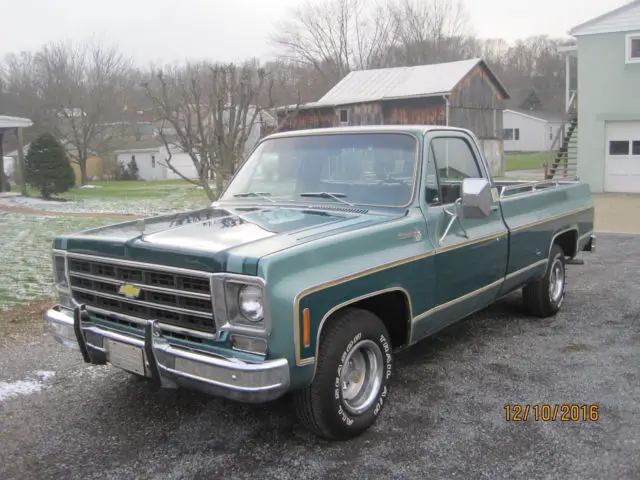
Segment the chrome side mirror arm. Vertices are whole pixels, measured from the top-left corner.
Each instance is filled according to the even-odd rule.
[[[462,222],[459,213],[462,200],[461,198],[458,198],[454,205],[455,211],[453,212],[445,208],[444,212],[451,217],[451,218],[448,224],[439,241],[439,246],[442,247],[444,243],[444,240],[448,234],[454,222],[457,220],[463,232],[464,236],[468,239],[469,235]]]

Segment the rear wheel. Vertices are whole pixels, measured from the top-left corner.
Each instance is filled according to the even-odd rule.
[[[368,311],[353,309],[348,309],[339,313],[323,333],[319,349],[315,379],[309,387],[295,394],[294,399],[297,415],[306,428],[318,435],[331,440],[342,440],[356,437],[372,426],[381,412],[387,400],[389,389],[388,383],[392,373],[392,354],[390,338],[385,326],[379,318]]]
[[[565,294],[566,276],[566,260],[564,252],[559,245],[553,244],[551,251],[549,261],[545,275],[540,279],[533,282],[523,288],[523,299],[525,307],[529,313],[541,317],[547,317],[555,315],[559,310],[563,302]]]

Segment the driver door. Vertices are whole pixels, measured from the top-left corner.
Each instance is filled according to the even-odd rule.
[[[497,192],[493,196],[494,201],[488,217],[471,219],[459,217],[447,228],[453,217],[446,212],[457,212],[455,203],[462,195],[462,183],[465,178],[484,178],[490,180],[471,137],[462,132],[445,132],[441,131],[428,134],[425,140],[426,177],[423,192],[428,236],[435,249],[434,265],[436,282],[434,296],[435,304],[425,319],[424,334],[429,334],[442,328],[462,317],[484,307],[495,300],[506,272],[508,251],[508,230],[502,218]]]

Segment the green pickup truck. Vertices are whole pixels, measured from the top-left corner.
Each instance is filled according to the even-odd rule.
[[[167,388],[193,388],[217,396],[252,403],[268,402],[291,392],[299,420],[314,433],[329,439],[347,439],[361,434],[373,424],[389,400],[394,353],[491,304],[513,291],[522,289],[524,307],[532,316],[554,316],[564,302],[566,265],[583,263],[581,252],[595,250],[593,199],[587,184],[569,181],[521,182],[493,180],[475,136],[467,130],[440,126],[376,126],[331,128],[279,133],[264,137],[211,208],[122,223],[53,239],[53,270],[59,301],[44,316],[56,340],[80,351],[86,363],[112,365]]]

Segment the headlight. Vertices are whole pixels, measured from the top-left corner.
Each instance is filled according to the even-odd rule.
[[[269,299],[266,288],[266,282],[260,278],[253,276],[227,273],[223,274],[213,274],[211,281],[211,289],[214,317],[218,331],[248,336],[254,338],[261,338],[268,337],[271,332],[271,318],[269,310]]]
[[[262,293],[262,289],[260,287],[253,285],[245,285],[240,288],[238,295],[238,302],[240,313],[248,320],[252,322],[258,322],[262,320],[264,316],[264,305]]]

